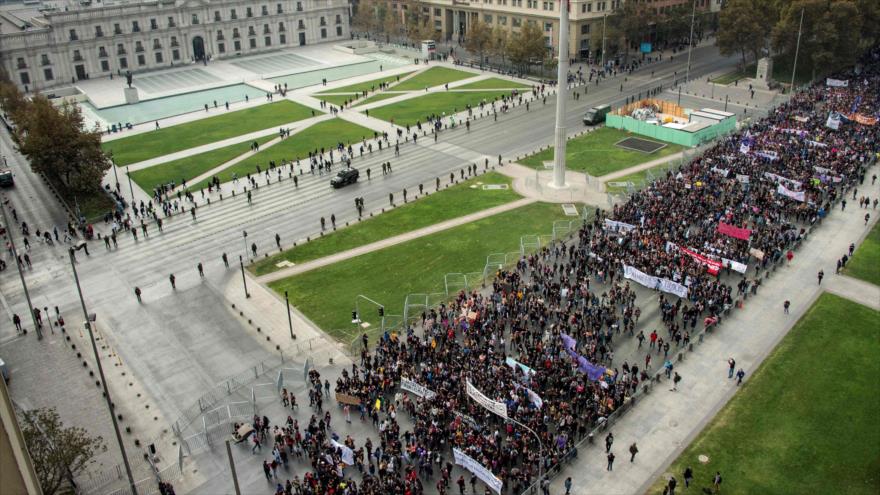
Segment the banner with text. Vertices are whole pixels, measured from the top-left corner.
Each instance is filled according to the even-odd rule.
[[[502,485],[502,481],[494,475],[491,471],[459,449],[453,448],[455,463],[461,466],[471,472],[487,485],[492,490],[499,494],[501,493]]]
[[[605,227],[606,229],[618,232],[628,232],[636,228],[636,226],[631,224],[626,223],[612,220],[605,218]]]
[[[625,264],[624,269],[624,277],[635,281],[646,287],[677,295],[680,297],[686,297],[688,292],[687,287],[667,279],[664,279],[646,274],[631,266]]]
[[[484,395],[480,390],[473,386],[469,380],[467,380],[466,389],[468,395],[479,404],[486,409],[506,419],[507,419],[507,406],[502,402],[498,402],[491,399]]]
[[[778,184],[777,189],[777,193],[790,198],[801,202],[805,201],[805,191],[794,191],[786,187],[782,184]]]
[[[436,395],[433,391],[409,379],[405,378],[401,378],[401,389],[408,391],[420,397],[431,399]]]
[[[719,233],[732,237],[743,240],[749,240],[751,234],[751,230],[744,228],[737,227],[723,222],[719,222],[717,229]]]

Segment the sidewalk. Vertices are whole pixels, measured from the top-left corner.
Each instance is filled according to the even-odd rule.
[[[365,254],[455,227],[504,212],[512,210],[536,201],[530,198],[524,198],[515,201],[435,224],[369,244],[307,262],[258,277],[256,281],[261,284],[266,284]]]
[[[842,213],[838,207],[798,250],[790,266],[783,266],[763,284],[757,297],[749,297],[743,309],[734,311],[720,330],[709,337],[701,347],[675,366],[683,378],[679,392],[668,392],[662,385],[658,386],[610,428],[616,438],[614,452],[621,460],[614,471],[606,471],[606,456],[602,447],[582,448],[577,463],[564,466],[562,472],[552,480],[552,493],[564,493],[563,483],[566,477],[572,477],[574,489],[578,494],[643,494],[736,392],[736,387],[726,377],[726,358],[733,356],[747,373],[746,380],[826,288],[850,283],[830,280],[840,276],[833,275],[836,258],[846,251],[850,243],[863,238],[877,220],[865,227],[862,210],[854,207]],[[636,441],[640,452],[634,463],[625,462],[625,447]],[[816,275],[821,268],[828,274],[822,286],[817,285]],[[782,301],[788,299],[792,302],[790,315],[783,314]],[[878,173],[879,166],[875,165],[866,175]],[[875,185],[872,196],[880,193]]]

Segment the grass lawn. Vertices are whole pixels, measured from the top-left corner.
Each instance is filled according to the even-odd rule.
[[[356,93],[347,93],[343,94],[323,95],[314,95],[314,97],[321,100],[337,106],[342,106],[346,101],[351,100],[356,98],[360,95]]]
[[[848,275],[880,286],[880,223],[876,223],[869,234],[855,252],[853,258],[848,262],[845,272]]]
[[[454,89],[458,89],[531,89],[531,86],[524,84],[500,78],[490,78],[455,87]]]
[[[427,87],[433,87],[460,80],[477,77],[479,74],[443,67],[433,67],[418,74],[413,77],[394,86],[393,89],[399,91],[423,90]]]
[[[372,138],[374,131],[338,118],[315,124],[296,134],[225,169],[217,175],[222,183],[232,180],[233,172],[240,177],[244,177],[249,173],[255,173],[257,164],[265,171],[269,163],[272,159],[278,163],[285,159],[290,160],[307,157],[309,151],[333,148],[340,142],[347,144],[360,141],[364,138]],[[206,186],[209,178],[190,188],[196,190]]]
[[[772,79],[776,81],[787,85],[791,83],[792,69],[792,61],[783,56],[775,56],[772,71]],[[752,78],[756,77],[757,67],[756,63],[751,63],[743,70],[738,68],[711,80],[718,84],[732,84],[737,80],[741,80],[747,78]],[[807,64],[799,63],[795,80],[796,85],[801,85],[810,82],[813,75],[813,71]],[[747,82],[744,87],[748,87]]]
[[[413,72],[408,72],[400,74],[367,81],[325,91],[319,94],[328,93],[360,93],[363,91],[367,91],[378,88],[379,85],[383,83],[392,83],[407,76]]]
[[[672,465],[668,471],[676,477],[683,492],[682,473],[687,465],[694,470],[695,485],[689,492],[694,493],[711,484],[712,476],[719,470],[723,477],[722,494],[781,494],[814,493],[820,486],[834,494],[872,495],[880,492],[880,431],[877,420],[880,398],[877,392],[876,376],[880,371],[880,336],[877,332],[880,312],[825,292],[758,369],[747,376],[742,388]],[[665,480],[660,478],[648,493],[661,494]],[[705,454],[711,460],[705,466],[696,459]],[[722,370],[718,378],[728,386]]]
[[[285,260],[296,263],[300,263],[344,251],[444,221],[510,202],[521,197],[511,189],[503,190],[484,190],[475,183],[511,185],[511,179],[496,172],[491,172],[434,193],[433,184],[428,184],[426,191],[432,193],[427,196],[314,240],[277,254],[253,264],[249,268],[254,274],[261,275],[278,270],[276,263]]]
[[[433,93],[369,110],[370,116],[393,122],[398,125],[414,124],[418,121],[425,122],[428,115],[433,114],[439,115],[445,112],[448,116],[457,111],[463,111],[468,103],[475,107],[484,100],[488,103],[497,98],[508,93],[504,91],[464,92],[450,92]]]
[[[482,272],[488,255],[492,253],[518,251],[520,235],[551,233],[553,220],[573,217],[564,217],[559,204],[534,203],[523,207],[337,263],[269,284],[272,289],[280,293],[288,289],[292,303],[315,323],[335,338],[345,341],[355,329],[351,322],[351,315],[357,295],[362,294],[386,306],[386,315],[401,314],[406,295],[413,293],[435,293],[444,291],[444,276],[448,273]],[[378,332],[378,317],[373,306],[362,310],[361,319],[370,323],[373,336]]]
[[[114,160],[119,165],[131,164],[198,146],[300,120],[311,117],[312,109],[288,100],[281,101],[242,110],[232,111],[225,114],[168,127],[103,143],[102,148],[108,152],[112,151]]]
[[[374,94],[366,99],[358,101],[354,106],[357,106],[387,99],[403,95],[409,92],[384,92],[382,93]]]
[[[181,184],[181,179],[190,180],[238,156],[250,151],[250,147],[253,141],[249,140],[245,142],[235,144],[138,170],[131,173],[132,180],[136,182],[145,192],[150,193],[155,186],[162,184],[166,184],[173,181],[177,184]],[[277,133],[254,140],[261,145],[277,137]]]
[[[655,178],[658,177],[664,176],[667,170],[668,170],[666,165],[661,165],[654,167],[620,177],[608,182],[632,182],[637,190],[648,185],[647,173],[650,171],[654,174]],[[608,186],[606,182],[606,191],[612,193],[626,192],[626,187],[622,186]]]
[[[603,127],[576,138],[568,140],[566,150],[566,168],[576,171],[586,172],[595,177],[601,176],[673,154],[683,150],[682,146],[669,143],[663,148],[651,154],[623,149],[614,145],[619,141],[629,136],[642,137],[636,134],[607,127]],[[521,164],[534,168],[544,170],[543,162],[553,160],[554,148],[550,148],[520,160]]]

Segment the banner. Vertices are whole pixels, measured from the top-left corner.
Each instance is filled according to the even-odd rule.
[[[847,117],[851,120],[863,125],[873,126],[877,124],[878,120],[877,118],[868,116],[861,113],[850,113]]]
[[[777,193],[798,201],[803,202],[805,201],[805,191],[794,191],[787,188],[783,185],[779,184],[777,188]]]
[[[667,242],[667,250],[674,249],[682,252],[707,267],[708,272],[713,275],[717,275],[722,267],[721,263],[715,260],[709,258],[695,251],[682,247],[670,242]]]
[[[718,232],[738,239],[745,240],[749,240],[751,234],[751,230],[730,225],[723,222],[719,222],[717,229]]]
[[[747,270],[747,265],[730,259],[722,258],[722,263],[723,261],[724,266],[729,266],[733,270],[739,273],[745,273]]]
[[[736,178],[740,183],[747,184],[750,182],[750,175],[736,174]]]
[[[754,248],[750,248],[749,253],[756,258],[760,260],[764,260],[764,252],[761,250]]]
[[[419,384],[407,378],[403,377],[401,380],[401,389],[412,393],[417,396],[426,398],[430,400],[437,394],[426,387]]]
[[[700,261],[707,260],[703,263],[710,267],[717,265],[718,268],[728,267],[733,270],[739,273],[745,273],[747,270],[747,265],[736,261],[719,256],[715,254],[709,255],[704,255],[696,251],[696,250],[681,248],[675,244],[667,241],[666,246],[667,252],[673,249],[678,249],[694,257]],[[709,272],[713,274],[717,274],[710,269]],[[716,258],[721,259],[720,263]]]
[[[461,466],[471,472],[487,485],[491,489],[500,495],[502,487],[502,481],[494,475],[491,471],[459,449],[453,448],[455,463]]]
[[[646,287],[677,295],[680,297],[686,297],[688,290],[685,286],[667,279],[663,279],[646,274],[631,266],[625,264],[624,269],[624,277],[635,281]]]
[[[575,339],[564,333],[561,333],[560,336],[563,342],[563,347],[570,352],[575,352],[576,343]]]
[[[826,86],[831,87],[848,87],[848,80],[841,80],[837,79],[827,78],[826,81]]]
[[[536,407],[536,408],[541,409],[543,406],[543,401],[539,395],[530,389],[526,389],[527,392],[529,396],[530,400]]]
[[[770,150],[762,150],[755,153],[755,154],[764,158],[766,158],[771,161],[775,161],[778,160],[778,156],[777,152]]]
[[[515,369],[517,368],[521,369],[526,376],[530,376],[536,372],[529,367],[515,360],[511,357],[506,357],[505,363],[510,367]]]
[[[830,112],[825,125],[833,130],[838,130],[840,126],[841,122],[841,117],[839,113],[835,112]]]
[[[798,181],[794,180],[775,174],[769,172],[765,172],[764,176],[770,179],[775,183],[780,184],[778,183],[784,184],[791,189],[799,189],[802,187],[802,183]]]
[[[685,286],[676,282],[666,279],[661,279],[661,283],[660,290],[664,292],[670,293],[682,298],[686,298],[688,294],[688,288]]]
[[[588,361],[584,356],[577,355],[578,371],[587,375],[588,379],[595,381],[599,380],[605,373],[606,369],[605,367],[597,366]]]
[[[729,170],[716,167],[712,167],[712,169],[711,170],[723,176],[724,177],[728,177],[730,171]]]
[[[616,221],[605,218],[605,228],[613,231],[628,232],[636,228],[636,226],[631,224]]]
[[[334,448],[341,450],[341,458],[342,462],[349,466],[354,464],[354,454],[351,448],[332,439],[330,441]]]
[[[466,388],[467,394],[479,404],[486,409],[506,419],[507,419],[507,406],[502,402],[498,402],[491,399],[486,396],[479,390],[471,384],[472,383],[467,379]]]

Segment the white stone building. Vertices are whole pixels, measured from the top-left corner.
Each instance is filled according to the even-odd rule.
[[[79,80],[169,67],[209,60],[247,55],[315,43],[349,38],[349,8],[347,0],[69,0],[39,3],[27,0],[21,5],[0,5],[0,64],[22,90],[31,91],[72,84]]]

